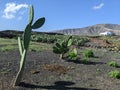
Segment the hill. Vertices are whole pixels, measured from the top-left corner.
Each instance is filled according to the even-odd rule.
[[[63,35],[63,34],[68,35],[82,35],[95,36],[100,34],[101,32],[110,31],[114,33],[116,34],[114,35],[120,35],[120,25],[116,24],[96,24],[96,25],[84,27],[85,28],[78,28],[68,29],[58,30],[50,32],[32,32],[32,34],[45,34],[54,35],[58,34]],[[10,38],[15,37],[22,34],[23,32],[24,31],[14,30],[2,30],[4,31],[0,31],[0,37],[6,37]]]
[[[120,25],[116,24],[98,24],[96,25],[90,26],[82,28],[76,28],[70,29],[58,30],[54,32],[59,33],[60,33],[68,35],[68,34],[75,35],[99,35],[99,33],[107,31],[111,31],[115,33],[116,35],[120,35]]]

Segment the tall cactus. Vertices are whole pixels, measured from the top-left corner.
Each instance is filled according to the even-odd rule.
[[[23,39],[20,38],[22,37],[18,37],[18,44],[21,57],[20,66],[19,70],[16,77],[14,82],[14,86],[18,86],[19,85],[22,78],[23,73],[25,64],[26,56],[29,46],[31,35],[32,29],[36,29],[41,27],[44,23],[45,22],[45,18],[44,17],[40,18],[39,19],[34,22],[36,23],[33,23],[34,15],[34,9],[32,5],[30,6],[29,17],[29,23],[27,24],[23,34]]]

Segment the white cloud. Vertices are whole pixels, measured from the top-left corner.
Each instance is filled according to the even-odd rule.
[[[7,3],[5,6],[5,8],[3,12],[3,17],[7,19],[10,19],[15,18],[16,13],[18,13],[19,12],[21,8],[28,8],[28,5],[26,4],[21,4],[11,3]]]
[[[101,9],[104,5],[104,3],[100,3],[100,4],[93,7],[94,11],[95,10]]]

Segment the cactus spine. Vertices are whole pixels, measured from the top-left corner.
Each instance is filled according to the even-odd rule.
[[[45,18],[44,17],[40,18],[39,19],[34,22],[36,23],[33,23],[34,15],[34,9],[32,5],[30,6],[29,17],[29,22],[26,26],[23,36],[23,39],[20,38],[22,37],[18,37],[18,41],[19,51],[21,56],[20,67],[14,82],[14,86],[18,86],[19,85],[22,78],[23,73],[25,64],[26,56],[29,46],[31,35],[32,29],[36,29],[41,27],[44,23],[45,22]]]

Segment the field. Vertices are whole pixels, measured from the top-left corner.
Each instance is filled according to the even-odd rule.
[[[78,59],[76,60],[68,60],[66,57],[62,59],[59,58],[59,54],[57,54],[53,53],[53,48],[51,48],[55,45],[56,41],[60,41],[65,39],[65,38],[69,36],[57,35],[39,35],[37,36],[33,35],[31,39],[32,39],[27,56],[23,78],[21,83],[20,86],[14,87],[13,86],[13,82],[17,73],[19,68],[20,56],[17,43],[17,39],[15,38],[0,38],[0,69],[0,90],[52,90],[119,90],[120,86],[120,81],[118,76],[118,78],[114,77],[110,77],[109,72],[112,71],[116,70],[120,71],[120,37],[118,36],[113,36],[109,37],[105,36],[96,36],[92,37],[86,36],[87,37],[77,36],[73,36],[73,41],[72,48],[76,46],[78,53]],[[86,59],[83,58],[83,52],[89,49],[92,50],[94,54],[94,57],[90,57]],[[115,61],[118,65],[117,67],[112,66],[107,63],[111,61]]]

